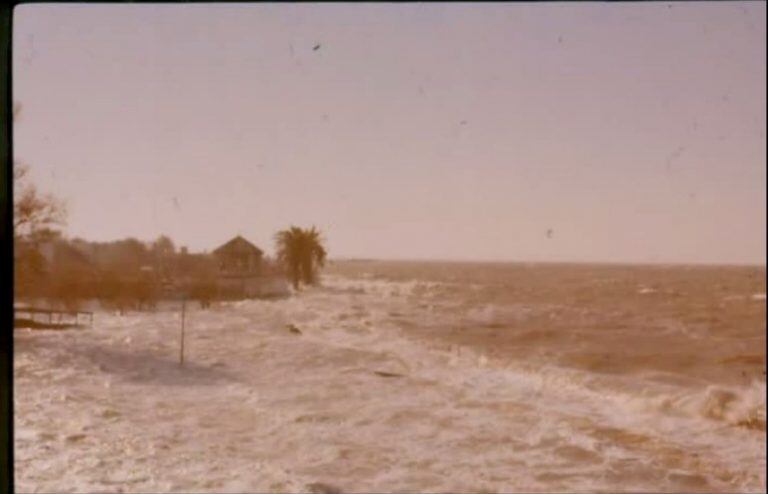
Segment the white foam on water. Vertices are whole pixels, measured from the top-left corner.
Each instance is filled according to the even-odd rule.
[[[495,304],[487,304],[468,310],[464,316],[464,320],[470,324],[489,327],[502,326],[510,325],[526,317],[533,312],[533,308],[523,305],[512,305],[502,306]]]
[[[765,435],[736,424],[756,414],[765,421],[765,391],[756,382],[745,388],[688,388],[629,378],[615,378],[545,366],[534,362],[500,362],[467,348],[415,343],[389,314],[406,314],[418,324],[440,324],[442,320],[416,307],[446,285],[410,281],[395,283],[374,279],[357,280],[329,279],[324,286],[285,300],[235,302],[204,311],[188,306],[184,369],[177,364],[179,321],[174,311],[118,316],[99,312],[91,332],[17,332],[16,376],[17,482],[20,490],[112,490],[118,484],[135,491],[235,492],[240,491],[306,491],[308,483],[323,482],[348,491],[391,491],[650,490],[675,490],[680,475],[726,472],[706,479],[712,489],[764,489]],[[670,474],[658,463],[659,451],[679,450],[698,457]],[[516,317],[520,309],[487,305],[469,317],[494,323]],[[627,480],[604,472],[624,472],[629,464],[660,471],[667,479]],[[640,445],[613,439],[604,428],[648,439]],[[302,334],[288,332],[287,324],[295,325]]]

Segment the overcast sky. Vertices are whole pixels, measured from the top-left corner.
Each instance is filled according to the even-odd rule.
[[[766,263],[766,2],[695,2],[691,3],[497,4],[232,4],[101,5],[29,4],[16,7],[14,22],[14,98],[23,108],[15,129],[15,157],[32,167],[32,180],[69,203],[68,235],[107,241],[131,236],[147,240],[164,233],[194,251],[210,250],[239,233],[271,253],[274,232],[291,224],[321,228],[332,257],[561,261]]]

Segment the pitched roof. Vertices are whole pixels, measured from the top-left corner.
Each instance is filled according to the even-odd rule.
[[[58,264],[73,264],[88,268],[94,268],[94,263],[86,253],[64,241],[56,240],[43,245],[41,250],[43,256],[48,262],[52,262]]]
[[[239,235],[219,247],[212,252],[216,255],[241,254],[251,254],[259,256],[263,255],[263,251],[241,236]]]

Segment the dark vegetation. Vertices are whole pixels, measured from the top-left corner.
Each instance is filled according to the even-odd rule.
[[[325,265],[327,253],[323,245],[321,234],[314,226],[308,229],[303,229],[292,225],[289,229],[281,231],[276,234],[276,249],[278,262],[284,267],[295,289],[299,289],[301,283],[308,284],[316,284],[318,280],[318,270]]]
[[[24,264],[17,258],[15,296],[18,300],[45,301],[47,306],[71,310],[80,309],[85,300],[98,300],[101,306],[124,313],[129,310],[153,310],[160,300],[180,300],[184,298],[198,302],[202,308],[210,307],[213,301],[239,299],[245,296],[237,287],[225,287],[218,284],[218,264],[211,254],[192,254],[183,249],[177,250],[169,238],[162,236],[153,242],[145,243],[131,238],[110,242],[90,242],[80,239],[67,240],[57,235],[28,247],[27,254],[32,261]],[[265,258],[259,272],[263,279],[283,278],[283,269],[275,262]]]
[[[98,300],[103,307],[120,311],[154,309],[159,301],[185,298],[199,302],[202,308],[209,307],[214,300],[244,299],[246,293],[236,285],[220,283],[220,265],[212,254],[189,253],[185,248],[177,249],[170,237],[162,236],[151,242],[142,242],[133,238],[109,242],[92,242],[77,238],[67,240],[54,227],[62,223],[63,211],[49,209],[45,214],[39,214],[24,224],[27,230],[19,229],[14,231],[15,296],[17,300],[44,301],[48,307],[77,311],[86,300]],[[319,270],[324,264],[326,255],[318,230],[293,227],[277,234],[277,260],[262,259],[258,268],[258,276],[265,280],[290,279],[297,290],[303,284],[317,284]],[[26,194],[19,197],[30,202],[46,200]],[[17,215],[28,214],[22,208],[16,208]]]
[[[153,309],[162,298],[179,298],[184,295],[202,301],[215,297],[215,285],[212,280],[215,272],[215,262],[202,255],[191,255],[184,252],[176,252],[172,242],[164,236],[151,243],[146,244],[134,239],[128,239],[105,243],[89,242],[79,239],[67,240],[59,236],[55,236],[26,246],[26,252],[34,261],[34,271],[17,259],[15,295],[17,299],[36,300],[45,300],[49,306],[73,310],[79,308],[85,299],[98,299],[102,306],[120,311]]]
[[[219,282],[220,271],[216,258],[210,254],[190,253],[184,248],[178,249],[168,237],[164,236],[147,243],[131,238],[109,242],[90,242],[79,238],[66,239],[53,230],[46,230],[45,235],[21,236],[16,239],[17,249],[15,259],[15,296],[18,300],[44,301],[47,306],[69,310],[81,309],[85,300],[98,300],[103,307],[119,311],[155,309],[159,300],[178,300],[184,298],[198,302],[202,308],[210,307],[213,301],[242,299],[246,296],[238,286],[224,285]],[[325,253],[316,228],[304,230],[294,227],[278,234],[278,260],[262,259],[257,275],[263,280],[290,279],[297,290],[303,284],[316,284],[319,279],[319,269],[324,265]]]

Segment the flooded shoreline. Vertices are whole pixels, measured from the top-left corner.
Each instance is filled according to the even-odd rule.
[[[22,490],[161,492],[298,492],[320,482],[345,492],[375,491],[402,492],[626,491],[751,492],[765,488],[765,377],[739,381],[735,365],[753,370],[765,356],[755,342],[765,330],[746,323],[758,322],[765,305],[731,307],[731,324],[724,324],[714,345],[694,347],[688,354],[707,358],[673,367],[675,348],[697,343],[696,333],[657,324],[682,307],[647,313],[645,319],[623,313],[626,327],[615,329],[613,318],[600,327],[595,304],[579,316],[580,307],[561,303],[583,297],[584,291],[571,294],[559,282],[547,303],[535,302],[545,285],[517,279],[514,302],[495,285],[464,275],[464,280],[436,281],[429,276],[398,281],[330,271],[322,287],[308,289],[289,299],[224,303],[207,310],[191,309],[187,315],[187,355],[184,368],[177,365],[179,314],[171,309],[125,315],[98,313],[93,330],[76,333],[17,330],[15,367],[17,487]],[[609,363],[569,362],[569,357],[615,352],[610,343],[628,351]],[[742,358],[720,365],[717,359],[730,357],[747,340]],[[647,319],[643,337],[630,337],[633,324]],[[617,330],[622,338],[591,338],[588,329],[597,335]],[[642,362],[642,351],[655,351],[659,358]],[[699,313],[672,320],[684,326]],[[715,370],[702,375],[707,360]],[[647,337],[647,350],[636,344]],[[701,354],[708,347],[721,353]],[[749,282],[743,290],[760,289]]]

